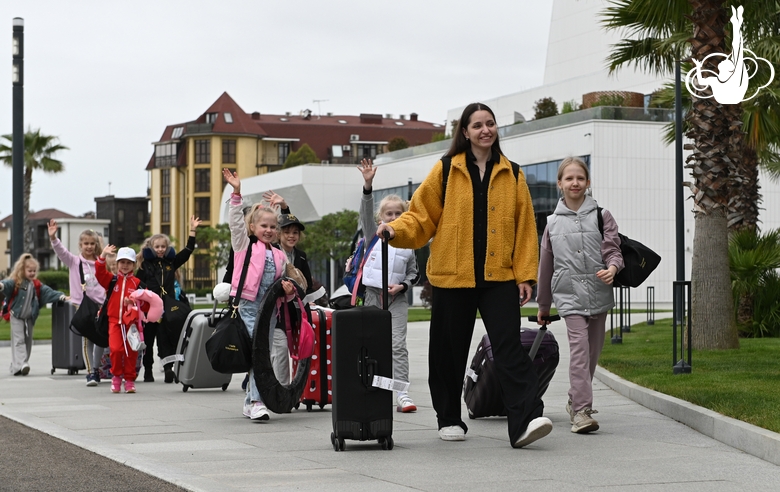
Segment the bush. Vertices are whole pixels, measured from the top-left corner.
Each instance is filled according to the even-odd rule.
[[[741,335],[749,337],[780,337],[780,305],[777,301],[780,296],[780,277],[777,271],[780,266],[780,229],[769,231],[762,235],[750,230],[745,230],[733,233],[729,239],[729,261],[736,318]]]
[[[304,143],[300,149],[290,153],[284,163],[283,168],[285,169],[309,163],[319,163],[320,161],[312,148],[308,144]]]
[[[396,137],[389,141],[388,147],[388,151],[392,152],[393,151],[404,149],[409,147],[408,141],[402,137]]]
[[[557,105],[554,99],[550,97],[546,97],[536,101],[534,105],[534,119],[540,119],[557,115],[558,111]]]
[[[569,101],[565,101],[562,106],[561,114],[564,114],[580,110],[580,104],[575,100],[571,100]]]
[[[426,309],[430,309],[432,304],[432,287],[430,283],[426,280],[423,284],[423,288],[420,294],[420,299],[423,305]]]
[[[613,95],[601,95],[595,103],[593,103],[592,107],[603,106],[609,106],[622,107],[625,103],[625,98],[621,95],[615,94]]]
[[[44,284],[52,288],[52,289],[69,293],[69,272],[66,270],[47,270],[38,272],[38,279]]]

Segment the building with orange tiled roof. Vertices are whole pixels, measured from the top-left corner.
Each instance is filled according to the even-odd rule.
[[[158,142],[154,142],[154,152],[146,167],[151,176],[149,194],[151,206],[150,224],[152,233],[160,232],[184,239],[188,234],[189,216],[199,216],[204,225],[215,226],[219,221],[220,200],[224,186],[220,169],[227,168],[236,171],[242,178],[260,175],[280,169],[288,155],[307,144],[314,150],[320,165],[356,164],[363,157],[373,158],[388,151],[389,143],[400,136],[410,147],[431,142],[436,134],[443,134],[445,130],[442,124],[420,121],[414,113],[396,118],[379,114],[363,114],[356,116],[315,115],[309,109],[296,114],[268,115],[257,112],[247,113],[225,92],[203,113],[195,120],[166,126]],[[205,257],[195,252],[190,267],[195,285],[213,285],[213,274]]]

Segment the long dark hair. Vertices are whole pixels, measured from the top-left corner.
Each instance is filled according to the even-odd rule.
[[[470,103],[464,110],[453,133],[454,133],[450,148],[444,157],[453,157],[458,154],[465,152],[471,148],[471,143],[466,138],[462,130],[468,127],[471,117],[476,111],[483,110],[488,111],[495,121],[495,114],[488,106],[482,103]],[[496,139],[491,148],[495,152],[502,154],[499,143],[498,133],[496,128]]]

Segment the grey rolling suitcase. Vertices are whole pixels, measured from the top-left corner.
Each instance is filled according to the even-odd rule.
[[[223,315],[216,312],[217,301],[215,301],[214,309],[198,309],[191,311],[185,322],[176,351],[173,370],[178,382],[182,384],[182,391],[187,392],[189,388],[220,388],[224,391],[227,389],[233,374],[224,374],[214,371],[205,350],[205,343],[212,334],[217,321]]]
[[[85,369],[83,354],[83,338],[70,330],[70,323],[76,308],[69,302],[58,301],[52,304],[52,365],[51,374],[54,374],[56,369],[66,369],[69,375],[78,374],[78,371]]]

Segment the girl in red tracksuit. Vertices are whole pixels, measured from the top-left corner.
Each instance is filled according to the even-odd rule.
[[[124,384],[126,393],[135,393],[136,365],[138,353],[132,350],[126,340],[126,336],[121,320],[125,310],[135,303],[129,298],[129,294],[140,288],[141,281],[133,275],[136,261],[136,255],[134,250],[124,246],[117,251],[117,267],[116,282],[111,292],[107,292],[108,300],[109,343],[112,379],[111,389],[112,393],[119,393],[122,379],[126,380]],[[107,290],[115,276],[106,269],[106,256],[115,252],[117,247],[108,244],[103,250],[100,256],[95,263],[96,277],[99,283]]]

